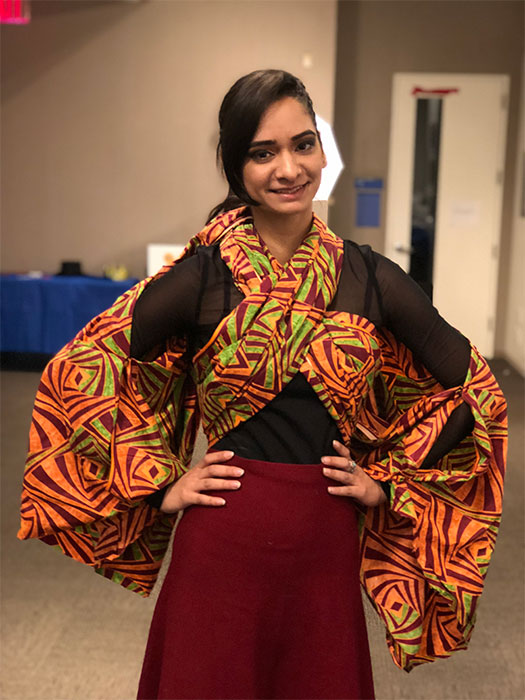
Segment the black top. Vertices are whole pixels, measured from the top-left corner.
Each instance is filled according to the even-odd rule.
[[[469,365],[470,348],[468,340],[443,319],[420,288],[398,265],[366,247],[345,240],[343,267],[336,295],[328,310],[348,312],[367,318],[377,327],[389,329],[399,341],[403,342],[445,388],[462,385]],[[235,285],[230,271],[220,256],[219,243],[197,249],[197,254],[176,265],[164,275],[148,285],[137,301],[133,315],[130,355],[138,359],[152,359],[162,352],[166,340],[173,336],[185,336],[195,352],[207,342],[221,319],[239,304],[244,297]],[[242,457],[287,463],[319,463],[321,455],[335,454],[332,439],[341,439],[337,426],[303,375],[298,373],[274,399],[255,415],[234,429],[214,445],[214,449],[230,449]],[[468,405],[462,404],[453,413],[421,466],[429,467],[450,450],[472,430],[473,420]]]

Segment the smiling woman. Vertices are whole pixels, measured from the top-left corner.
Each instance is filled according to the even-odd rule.
[[[206,226],[190,241],[179,261],[137,286],[80,332],[46,368],[35,406],[24,488],[21,537],[39,537],[127,588],[148,596],[156,579],[177,513],[183,512],[174,540],[172,559],[154,612],[139,688],[139,698],[342,698],[363,700],[375,697],[359,579],[384,623],[394,663],[407,670],[466,647],[499,523],[506,438],[505,401],[485,361],[461,334],[443,320],[422,291],[396,265],[370,249],[339,238],[311,210],[325,160],[310,99],[301,81],[284,71],[267,70],[241,77],[225,96],[219,115],[220,137],[218,152],[229,186],[228,198],[214,209]],[[189,469],[199,420],[209,442],[208,454]]]
[[[286,262],[310,227],[312,215],[312,201],[320,185],[322,169],[327,164],[319,136],[311,116],[301,103],[291,97],[286,97],[268,107],[261,120],[253,141],[250,146],[243,170],[243,181],[245,189],[251,199],[258,204],[251,210],[256,228],[270,250],[280,262]],[[283,225],[290,232],[290,225],[296,230],[296,236],[280,235]]]
[[[326,159],[316,130],[311,117],[301,104],[295,98],[287,97],[273,104],[265,112],[248,153],[248,157],[243,170],[243,179],[245,188],[250,197],[259,204],[254,213],[260,223],[265,216],[300,214],[304,221],[303,230],[310,226],[312,201],[320,184],[322,168],[326,165]]]

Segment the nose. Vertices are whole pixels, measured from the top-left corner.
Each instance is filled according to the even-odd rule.
[[[295,181],[300,173],[300,166],[295,157],[295,154],[286,150],[282,150],[279,155],[276,162],[276,168],[275,175],[279,180]]]

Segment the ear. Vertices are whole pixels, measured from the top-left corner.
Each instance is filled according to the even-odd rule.
[[[327,159],[323,149],[323,156],[322,160],[323,166],[321,167],[325,168],[327,165]]]

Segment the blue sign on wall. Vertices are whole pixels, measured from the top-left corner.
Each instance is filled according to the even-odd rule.
[[[356,178],[354,184],[356,192],[356,227],[380,227],[381,198],[381,193],[383,189],[383,180],[379,178],[372,179]]]

